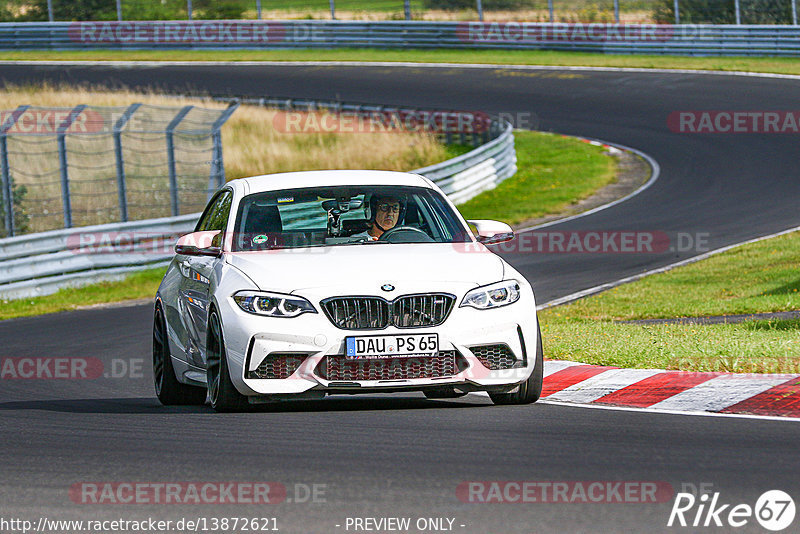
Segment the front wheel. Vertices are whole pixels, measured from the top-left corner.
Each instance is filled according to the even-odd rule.
[[[510,393],[489,393],[491,400],[498,405],[517,405],[534,403],[540,398],[543,385],[543,352],[540,328],[537,323],[537,347],[535,365],[535,369],[529,378],[524,382],[520,384],[516,392]]]
[[[247,398],[239,393],[231,381],[221,324],[217,311],[212,311],[209,317],[207,340],[207,373],[208,394],[213,409],[218,412],[229,412],[246,410],[249,406]]]
[[[153,365],[154,385],[157,397],[163,405],[201,405],[205,403],[206,397],[206,390],[201,387],[192,386],[181,383],[177,380],[170,356],[165,319],[160,304],[155,309],[153,332]]]

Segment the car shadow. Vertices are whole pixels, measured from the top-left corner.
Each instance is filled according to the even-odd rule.
[[[487,398],[470,396],[458,399],[435,399],[384,396],[380,397],[362,397],[355,398],[330,397],[320,400],[300,400],[251,405],[244,413],[323,412],[339,412],[413,410],[472,408],[491,406],[491,401]],[[66,413],[107,414],[155,414],[214,413],[213,409],[208,404],[201,406],[162,406],[155,397],[134,398],[61,399],[12,401],[0,403],[0,411],[38,410]]]

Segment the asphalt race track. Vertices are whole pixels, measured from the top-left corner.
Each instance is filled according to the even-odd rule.
[[[675,495],[685,485],[711,484],[721,503],[752,505],[765,490],[778,489],[800,498],[800,472],[797,456],[800,428],[795,422],[731,417],[703,417],[592,409],[543,404],[526,407],[495,407],[486,398],[473,396],[453,401],[429,401],[419,396],[329,398],[322,402],[282,405],[247,414],[218,415],[205,408],[162,408],[153,394],[149,367],[151,316],[150,306],[89,310],[0,322],[0,356],[84,356],[101,360],[105,376],[92,380],[0,380],[0,511],[3,517],[67,519],[118,518],[276,517],[283,532],[349,532],[347,517],[451,518],[455,532],[574,532],[705,531],[666,527]],[[512,254],[507,257],[534,283],[541,302],[674,262],[702,252],[800,225],[796,134],[680,134],[669,130],[666,118],[675,111],[795,111],[800,80],[676,73],[378,66],[54,66],[0,65],[0,81],[18,83],[48,80],[243,96],[287,96],[536,115],[539,129],[603,139],[639,149],[653,157],[662,168],[659,181],[639,195],[612,208],[548,228],[569,231],[649,231],[702,237],[703,247],[654,253],[560,254]],[[275,482],[287,486],[287,502],[267,505],[216,505],[85,504],[69,487],[86,482],[184,482],[188,481]],[[469,481],[652,481],[672,489],[659,503],[464,503],[456,488]],[[325,492],[313,502],[304,499],[305,488],[317,484]],[[763,531],[752,517],[740,531]]]

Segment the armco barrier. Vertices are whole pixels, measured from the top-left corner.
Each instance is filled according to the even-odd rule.
[[[192,231],[200,213],[176,217],[107,224],[52,231],[0,239],[0,299],[15,299],[50,294],[61,288],[120,278],[133,270],[164,265],[173,257],[172,247],[178,236]],[[467,153],[441,163],[413,171],[426,176],[438,185],[456,203],[463,202],[483,191],[492,188],[516,172],[516,158],[512,125],[508,123],[501,124],[493,122],[489,131],[490,141]],[[316,103],[318,109],[324,109],[327,103]],[[309,101],[302,101],[302,106],[308,106]]]
[[[787,25],[673,25],[592,23],[377,21],[229,21],[165,21],[0,23],[0,49],[12,50],[169,49],[249,49],[363,47],[376,48],[436,48],[577,50],[612,53],[678,54],[697,55],[800,55],[800,27]]]

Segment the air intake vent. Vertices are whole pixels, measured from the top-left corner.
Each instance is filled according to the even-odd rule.
[[[347,359],[343,356],[327,356],[323,358],[315,372],[324,379],[332,381],[398,380],[407,379],[448,377],[457,374],[463,366],[457,363],[457,352],[452,350],[438,352],[438,356],[376,359]]]
[[[273,353],[266,357],[256,370],[248,371],[247,378],[256,379],[284,379],[289,377],[300,367],[307,357],[306,355]]]
[[[510,369],[524,366],[523,362],[515,358],[513,353],[507,345],[503,344],[494,344],[490,345],[485,345],[469,347],[474,356],[487,368],[491,370],[497,370]]]
[[[379,297],[335,297],[322,301],[323,311],[332,323],[339,328],[351,330],[377,330],[392,325],[398,328],[410,328],[438,326],[444,322],[451,311],[455,302],[455,295],[443,293],[408,295],[399,297],[392,302]]]

